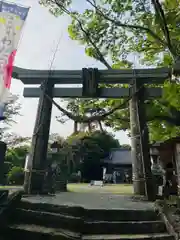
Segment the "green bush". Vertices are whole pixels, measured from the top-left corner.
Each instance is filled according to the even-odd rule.
[[[8,184],[15,185],[22,185],[24,180],[24,173],[23,168],[14,166],[9,172],[8,175]]]

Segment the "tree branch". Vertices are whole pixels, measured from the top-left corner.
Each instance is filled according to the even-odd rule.
[[[166,42],[165,42],[154,32],[149,28],[138,25],[126,24],[112,18],[106,15],[95,5],[90,0],[86,0],[88,3],[96,9],[97,13],[102,16],[107,20],[113,23],[117,26],[125,28],[134,29],[138,29],[144,31],[148,33],[155,39],[164,46],[167,47],[167,46]]]
[[[96,121],[101,121],[108,116],[112,114],[116,111],[119,110],[123,110],[125,105],[128,103],[131,98],[130,96],[124,103],[123,103],[114,108],[113,109],[106,112],[100,115],[96,116],[89,117],[77,115],[78,116],[75,116],[70,112],[63,108],[58,104],[50,97],[46,94],[45,93],[46,98],[54,104],[57,108],[59,110],[68,117],[74,121],[81,123],[90,123]]]
[[[81,30],[85,35],[89,41],[96,51],[98,55],[99,59],[99,61],[103,63],[108,69],[112,69],[111,67],[104,57],[99,49],[96,45],[94,41],[91,39],[90,35],[84,28],[81,22],[78,18],[74,16],[74,14],[67,9],[60,3],[59,4],[58,0],[55,0],[55,4],[60,8],[68,15],[73,18],[77,21]]]
[[[167,23],[166,19],[165,14],[161,5],[159,1],[160,0],[152,0],[152,3],[154,7],[155,11],[159,18],[161,27],[164,33],[165,38],[167,42],[167,45],[169,49],[173,56],[177,55],[176,54],[176,52],[175,52],[171,43],[170,34]]]

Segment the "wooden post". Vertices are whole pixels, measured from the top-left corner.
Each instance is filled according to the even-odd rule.
[[[36,119],[33,136],[32,139],[32,145],[30,155],[30,159],[32,163],[32,170],[29,172],[25,172],[24,189],[25,193],[42,193],[43,191],[43,187],[45,174],[45,170],[47,166],[47,149],[48,145],[49,133],[51,118],[52,106],[52,102],[48,99],[46,98],[45,94],[46,94],[50,97],[52,97],[53,93],[54,83],[48,79],[44,81],[43,85],[43,89],[40,96]]]
[[[138,123],[138,118],[137,113],[138,109],[137,107],[139,103],[139,101],[138,96],[140,95],[135,94],[137,90],[137,88],[136,83],[133,83],[132,90],[131,95],[132,93],[132,98],[129,102],[130,114],[130,119],[131,139],[131,143],[132,163],[132,174],[133,180],[134,194],[137,195],[145,195],[145,182],[144,178],[142,161],[141,150],[140,131]]]

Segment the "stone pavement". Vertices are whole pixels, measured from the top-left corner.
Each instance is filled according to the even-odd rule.
[[[32,196],[24,198],[23,199],[23,200],[32,202],[37,203],[47,203],[55,205],[79,206],[84,207],[88,209],[125,209],[150,210],[154,210],[154,204],[150,202],[145,201],[135,200],[130,196],[116,195],[108,193],[79,193],[68,192],[64,193],[59,193],[55,195],[57,196]]]
[[[104,188],[95,188],[97,189],[92,188],[93,193],[92,191],[86,192],[73,192],[57,193],[56,196],[32,196],[24,198],[22,199],[24,200],[32,202],[40,203],[47,203],[57,205],[79,206],[81,206],[90,209],[122,209],[153,210],[154,208],[154,204],[150,202],[137,200],[134,200],[132,196],[118,195],[102,192]],[[8,187],[9,193],[11,194],[16,191],[19,190],[23,190],[23,188],[19,186],[15,187]]]

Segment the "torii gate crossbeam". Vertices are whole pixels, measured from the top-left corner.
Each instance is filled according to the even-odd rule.
[[[128,84],[131,82],[135,74],[137,79],[142,80],[144,84],[150,84],[153,82],[158,84],[162,84],[167,78],[171,75],[172,69],[168,68],[150,68],[146,69],[124,69],[116,70],[118,69],[110,70],[98,70],[99,76],[98,83],[111,84]],[[13,74],[13,78],[19,79],[26,85],[39,85],[45,79],[49,78],[56,84],[83,84],[82,74],[82,70],[37,70],[23,69],[18,67],[14,67]]]
[[[53,91],[52,96],[55,98],[85,98],[85,96],[83,96],[82,88],[62,88],[56,87],[58,88],[54,88]],[[132,88],[101,88],[101,93],[99,97],[97,98],[125,98],[129,97],[131,89]],[[29,98],[39,98],[41,94],[41,89],[39,88],[31,88],[25,87],[23,93],[24,97]],[[151,98],[158,97],[162,96],[162,88],[146,88],[147,98]]]

